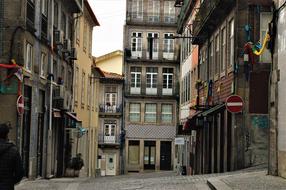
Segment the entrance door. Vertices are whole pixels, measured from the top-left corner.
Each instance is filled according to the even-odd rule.
[[[31,112],[31,87],[25,86],[24,89],[24,113],[23,117],[22,134],[22,155],[24,170],[24,174],[27,178],[29,174],[29,160],[30,142],[30,138]]]
[[[154,141],[145,141],[144,144],[144,169],[150,169],[154,170],[155,168],[156,149],[156,142]]]
[[[165,141],[161,141],[160,158],[160,170],[171,170],[171,142]]]
[[[106,155],[106,175],[112,176],[116,175],[116,154],[110,154]]]

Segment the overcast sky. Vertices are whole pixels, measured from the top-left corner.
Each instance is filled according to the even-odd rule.
[[[101,26],[94,28],[93,37],[93,52],[92,50],[93,56],[97,57],[119,49],[119,50],[123,50],[123,28],[125,21],[125,12],[126,0],[88,0]]]

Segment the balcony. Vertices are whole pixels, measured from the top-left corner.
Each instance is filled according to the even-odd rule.
[[[153,51],[151,56],[150,51],[146,49],[142,49],[142,51],[131,51],[131,55],[128,59],[127,57],[127,60],[137,61],[136,60],[140,61],[151,62],[151,63],[155,61],[156,62],[169,62],[180,61],[176,58],[178,58],[175,52],[175,50],[168,52],[161,49],[157,49],[159,50],[156,52]]]
[[[101,148],[108,147],[114,147],[114,146],[118,148],[119,148],[120,142],[120,135],[108,136],[105,135],[101,133],[100,135],[99,133],[98,140],[98,144]]]
[[[156,85],[156,88],[149,88],[144,84],[145,85],[141,85],[141,87],[132,87],[129,85],[127,90],[126,93],[127,96],[143,96],[160,97],[164,96],[167,97],[176,97],[178,94],[178,88],[174,88],[174,85],[173,88],[163,88],[163,85]]]
[[[127,24],[136,25],[144,25],[163,26],[176,26],[177,19],[175,14],[171,14],[167,15],[149,12],[147,14],[146,12],[138,14],[137,12],[127,12],[126,22]]]
[[[122,113],[122,104],[118,105],[110,105],[100,104],[99,107],[99,114],[102,115],[121,115]]]
[[[178,17],[178,26],[177,31],[180,35],[182,33],[186,20],[188,19],[196,3],[196,0],[181,0],[177,2],[181,4],[182,4],[182,5],[179,16]]]
[[[194,36],[199,36],[203,37],[209,35],[207,34],[212,34],[217,27],[225,18],[228,13],[232,10],[235,5],[235,0],[204,0],[200,7],[193,24],[193,30],[192,32]],[[204,42],[203,38],[195,38],[193,42],[195,44],[200,44]]]
[[[63,0],[63,3],[68,10],[73,13],[78,13],[82,12],[83,8],[83,0]]]

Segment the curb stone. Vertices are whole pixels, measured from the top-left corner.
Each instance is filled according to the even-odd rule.
[[[219,179],[215,177],[213,178],[209,178],[207,181],[208,186],[213,190],[232,190],[232,188],[231,188],[222,181]]]

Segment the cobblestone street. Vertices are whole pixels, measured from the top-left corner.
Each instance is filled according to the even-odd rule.
[[[198,189],[203,190],[208,190],[209,188],[206,183],[207,179],[215,175],[216,174],[210,175],[186,176],[181,176],[177,175],[173,172],[154,172],[156,173],[132,174],[121,176],[112,177],[88,178],[63,178],[48,180],[43,180],[29,181],[23,182],[17,186],[16,190],[92,190],[96,189],[105,190],[135,190],[139,189],[146,190],[185,190],[190,189],[194,190]]]

